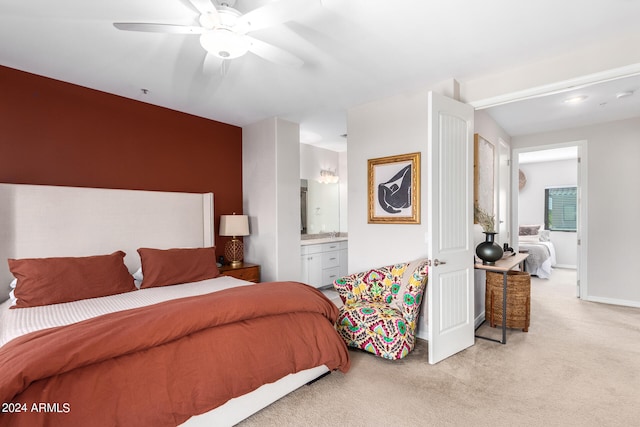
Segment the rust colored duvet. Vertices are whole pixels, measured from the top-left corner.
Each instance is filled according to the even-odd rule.
[[[220,406],[230,399],[247,393],[266,383],[271,383],[288,374],[324,364],[331,370],[348,371],[350,364],[347,348],[333,327],[337,314],[337,308],[315,288],[295,282],[273,282],[224,290],[210,294],[170,301],[146,307],[109,314],[67,326],[35,332],[13,340],[0,349],[0,402],[6,411],[0,413],[0,426],[175,426],[193,416]]]

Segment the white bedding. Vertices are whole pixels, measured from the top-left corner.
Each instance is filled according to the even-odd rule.
[[[216,278],[197,282],[178,285],[143,289],[122,294],[51,305],[16,309],[9,309],[12,301],[8,300],[0,305],[0,348],[11,340],[23,335],[43,329],[67,325],[109,313],[131,309],[150,305],[174,299],[205,294],[237,286],[252,285],[253,283],[227,276],[221,276]]]
[[[519,249],[525,249],[529,252],[529,256],[525,262],[527,271],[532,275],[534,275],[542,279],[546,279],[550,278],[552,271],[552,267],[556,265],[556,254],[554,245],[549,241],[540,241],[535,243],[519,243]]]

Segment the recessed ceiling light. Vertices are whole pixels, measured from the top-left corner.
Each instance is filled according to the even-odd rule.
[[[624,91],[626,92],[621,92],[616,95],[616,96],[618,99],[631,96],[634,94],[634,91]]]
[[[580,96],[575,96],[568,98],[564,100],[565,103],[574,104],[582,102],[588,98],[586,95],[578,95]]]

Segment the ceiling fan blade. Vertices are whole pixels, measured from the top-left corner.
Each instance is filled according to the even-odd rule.
[[[192,4],[199,10],[201,14],[199,18],[199,22],[201,26],[207,29],[212,29],[220,25],[221,22],[219,12],[212,3],[208,0],[191,0]]]
[[[192,5],[197,9],[200,14],[205,15],[211,13],[217,13],[217,11],[213,3],[209,0],[189,0]]]
[[[292,20],[298,15],[301,14],[319,1],[317,0],[280,0],[275,2],[271,3],[249,12],[239,17],[234,27],[234,31],[245,33],[272,26]]]
[[[295,67],[300,67],[305,63],[300,58],[280,48],[249,36],[244,36],[249,40],[250,44],[249,51],[267,60],[277,64]]]
[[[133,31],[176,34],[201,34],[208,30],[198,26],[189,26],[169,24],[139,23],[115,23],[112,25],[121,30]]]

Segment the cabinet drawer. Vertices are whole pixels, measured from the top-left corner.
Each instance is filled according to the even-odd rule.
[[[323,269],[322,279],[322,286],[332,285],[335,280],[341,277],[340,274],[340,268],[338,267],[332,267],[334,268]]]
[[[302,245],[301,248],[301,255],[313,254],[322,252],[324,249],[324,245],[320,244],[314,244],[312,245]]]
[[[322,253],[322,267],[325,268],[330,268],[335,267],[339,265],[339,253],[338,251],[335,251],[331,252],[326,252]]]
[[[323,251],[335,251],[339,249],[340,249],[340,242],[334,242],[332,243],[326,243],[322,246],[324,246]]]
[[[257,283],[260,281],[260,271],[259,266],[254,266],[244,268],[230,269],[222,272],[222,275],[234,277],[239,279]]]

